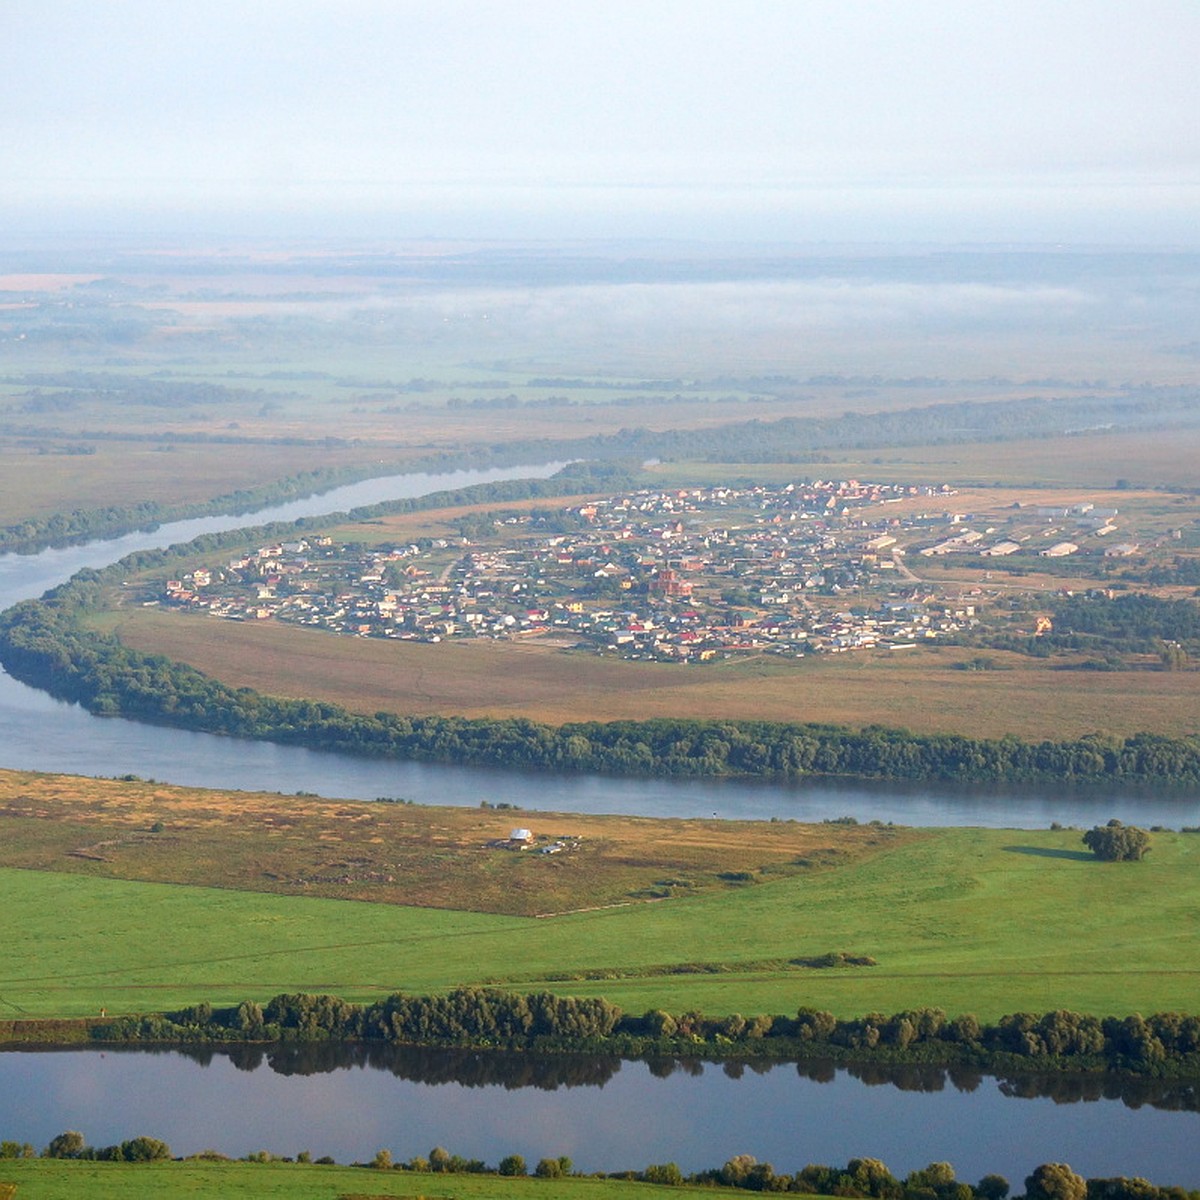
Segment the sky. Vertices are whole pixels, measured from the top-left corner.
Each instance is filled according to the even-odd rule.
[[[1007,241],[1196,244],[1200,205],[1200,2],[1194,0],[421,0],[0,0],[0,219],[12,231],[130,227],[456,237],[667,237],[762,241]]]

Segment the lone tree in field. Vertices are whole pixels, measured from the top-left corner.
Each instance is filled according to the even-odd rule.
[[[1145,830],[1132,826],[1126,826],[1114,818],[1104,826],[1096,826],[1084,834],[1082,840],[1101,861],[1136,861],[1142,859],[1150,847],[1150,836]]]

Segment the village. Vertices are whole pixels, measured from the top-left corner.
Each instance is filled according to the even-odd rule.
[[[337,543],[328,535],[258,547],[223,564],[171,579],[147,603],[206,612],[230,620],[277,620],[348,635],[434,642],[461,638],[530,639],[634,659],[700,663],[746,653],[799,656],[878,648],[900,651],[958,634],[979,624],[982,588],[959,588],[953,598],[931,589],[908,564],[968,555],[979,565],[990,559],[1129,556],[1138,546],[1115,539],[1117,513],[1085,503],[1068,508],[1013,506],[1002,517],[954,512],[951,488],[849,480],[787,485],[644,490],[597,500],[560,511],[488,515],[459,535],[398,544]]]

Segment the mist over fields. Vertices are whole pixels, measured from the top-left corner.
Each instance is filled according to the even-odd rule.
[[[1190,253],[1020,249],[736,248],[679,243],[501,244],[424,243],[394,250],[299,243],[265,249],[233,242],[210,250],[165,252],[119,246],[47,251],[33,244],[0,255],[0,368],[11,377],[52,349],[104,367],[196,367],[199,361],[274,359],[275,368],[318,369],[307,355],[341,358],[338,348],[376,351],[359,359],[359,370],[386,361],[388,382],[435,371],[447,386],[464,367],[471,382],[518,387],[532,378],[573,375],[694,381],[720,375],[911,379],[1184,384],[1194,381],[1199,353],[1200,255]],[[110,359],[116,348],[129,356],[118,365]]]

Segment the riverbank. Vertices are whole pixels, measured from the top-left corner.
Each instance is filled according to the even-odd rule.
[[[674,1160],[684,1173],[700,1172],[745,1153],[792,1172],[806,1162],[837,1163],[868,1152],[903,1175],[936,1161],[954,1162],[968,1181],[994,1171],[1019,1182],[1041,1161],[1067,1161],[1091,1177],[1130,1175],[1200,1187],[1193,1145],[1197,1111],[1195,1083],[1106,1073],[1010,1073],[994,1076],[965,1067],[803,1064],[686,1058],[617,1059],[608,1056],[402,1047],[383,1043],[288,1042],[271,1046],[195,1044],[178,1048],[99,1046],[84,1050],[0,1052],[0,1137],[41,1149],[62,1130],[83,1130],[89,1143],[102,1148],[140,1132],[164,1140],[176,1155],[195,1155],[212,1148],[232,1157],[306,1150],[344,1163],[369,1162],[382,1146],[404,1162],[438,1144],[490,1164],[519,1153],[532,1168],[542,1155],[569,1155],[580,1172],[607,1172]]]
[[[542,992],[519,994],[492,988],[460,988],[439,996],[394,995],[365,1006],[326,995],[280,994],[263,1005],[248,1000],[227,1009],[201,1003],[176,1012],[74,1021],[0,1021],[0,1047],[103,1045],[214,1046],[381,1042],[396,1046],[521,1051],[539,1054],[589,1054],[631,1059],[705,1059],[806,1063],[970,1068],[986,1072],[1100,1072],[1165,1079],[1200,1079],[1200,1017],[1179,1013],[1100,1017],[1060,1010],[1042,1014],[1014,1013],[986,1025],[970,1014],[950,1018],[940,1009],[927,1008],[841,1019],[828,1012],[802,1006],[797,1013],[706,1018],[695,1012],[629,1014],[605,1000]]]
[[[495,1167],[463,1159],[438,1146],[426,1156],[395,1162],[389,1149],[380,1149],[372,1161],[344,1167],[302,1151],[297,1160],[263,1151],[243,1161],[224,1160],[215,1153],[194,1158],[127,1163],[45,1158],[0,1159],[0,1179],[14,1183],[22,1200],[58,1200],[83,1194],[98,1200],[166,1200],[187,1195],[191,1200],[231,1200],[269,1196],[285,1200],[379,1200],[390,1197],[412,1200],[416,1186],[420,1197],[589,1200],[648,1200],[668,1185],[673,1196],[709,1197],[766,1191],[864,1197],[882,1200],[1001,1200],[1009,1193],[1009,1180],[991,1173],[974,1185],[957,1179],[951,1163],[935,1163],[897,1179],[878,1159],[855,1158],[840,1166],[809,1164],[789,1176],[747,1154],[738,1156],[719,1166],[685,1176],[673,1161],[592,1176],[573,1173],[570,1158],[541,1158],[535,1165],[514,1154]],[[1085,1179],[1063,1163],[1039,1165],[1024,1182],[1028,1200],[1048,1200],[1076,1194],[1099,1200],[1193,1200],[1200,1193],[1148,1183],[1143,1179]],[[0,1199],[15,1195],[6,1182],[0,1182]]]
[[[1193,928],[1200,834],[1159,830],[1143,862],[1102,863],[1084,846],[1080,830],[909,829],[849,822],[664,820],[480,807],[443,807],[177,788],[147,780],[105,780],[0,773],[0,889],[5,901],[7,954],[0,971],[0,1018],[76,1018],[182,1009],[204,999],[219,1008],[287,993],[331,992],[360,1005],[378,1001],[398,987],[429,996],[469,985],[607,999],[628,1012],[793,1013],[803,1004],[849,1019],[867,1013],[934,1007],[993,1023],[1006,1013],[1066,1009],[1098,1016],[1193,1010],[1200,970]]]
[[[1003,1014],[1063,1008],[1095,1015],[1193,1011],[1200,970],[1193,933],[1200,834],[1157,831],[1142,863],[1099,863],[1075,829],[902,829],[850,823],[667,821],[545,812],[352,802],[175,788],[145,780],[93,780],[17,773],[0,777],[0,893],[5,899],[7,955],[0,969],[0,1017],[76,1018],[181,1009],[203,1000],[222,1008],[290,992],[328,991],[359,1004],[375,1003],[399,986],[431,996],[469,985],[607,999],[629,1013],[786,1014],[808,1005],[844,1017],[930,1007],[995,1023]],[[530,841],[512,842],[513,829],[527,830]]]
[[[17,1200],[74,1200],[82,1194],[96,1200],[259,1200],[268,1195],[276,1200],[364,1200],[388,1197],[411,1200],[417,1195],[444,1200],[552,1200],[651,1200],[662,1195],[661,1187],[631,1180],[582,1178],[548,1180],[532,1177],[519,1179],[477,1174],[439,1174],[356,1168],[350,1166],[283,1161],[237,1162],[190,1160],[131,1164],[32,1159],[0,1162],[0,1181],[11,1181],[17,1185]],[[697,1185],[673,1189],[671,1195],[689,1197],[735,1196],[736,1191]]]

